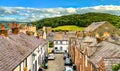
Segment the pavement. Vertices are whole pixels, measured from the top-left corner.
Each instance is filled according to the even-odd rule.
[[[47,71],[63,71],[64,69],[64,63],[63,54],[55,54],[55,60],[48,60],[48,69],[45,70]]]

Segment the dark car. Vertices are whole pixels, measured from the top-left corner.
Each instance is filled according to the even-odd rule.
[[[66,60],[64,59],[69,58],[69,54],[68,53],[64,53],[64,55],[63,59]]]
[[[48,61],[44,60],[42,64],[42,67],[45,69],[49,68],[48,67]]]
[[[71,58],[66,58],[65,61],[65,65],[71,66],[72,65],[72,61]]]
[[[74,63],[72,66],[73,71],[77,71],[76,65]]]

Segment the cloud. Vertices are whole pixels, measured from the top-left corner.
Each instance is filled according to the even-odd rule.
[[[1,18],[0,16],[0,21],[23,21],[21,22],[32,21],[39,20],[45,18],[52,17],[56,17],[64,15],[75,14],[82,14],[90,12],[98,12],[107,13],[115,15],[120,15],[120,6],[108,5],[105,6],[101,5],[99,6],[90,7],[76,8],[60,8],[62,7],[56,8],[32,8],[16,7],[0,7],[0,14]]]

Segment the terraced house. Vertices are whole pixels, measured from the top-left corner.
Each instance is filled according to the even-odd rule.
[[[66,50],[68,52],[69,39],[71,36],[75,36],[75,32],[54,32],[54,52],[60,53],[64,53]]]
[[[120,44],[115,44],[117,43],[107,41],[103,41],[97,44],[95,42],[91,42],[94,41],[92,37],[89,37],[89,39],[87,38],[88,39],[86,42],[85,38],[81,39],[72,38],[70,41],[71,41],[69,47],[69,51],[70,51],[69,53],[72,58],[73,62],[77,65],[77,70],[80,71],[112,71],[112,66],[116,64],[120,64]]]
[[[98,37],[97,35],[96,38],[94,34],[94,37],[91,33],[93,32],[89,33],[85,33],[86,36],[82,37],[74,37],[70,39],[69,46],[69,53],[72,58],[73,61],[77,67],[77,71],[112,71],[112,67],[116,64],[120,64],[120,44],[118,39],[118,35],[113,37],[113,35],[112,37],[110,32],[109,35],[105,33],[104,34],[104,30],[102,34],[101,32],[102,36],[101,34],[102,37]],[[100,31],[96,32],[99,33],[99,32]],[[96,29],[98,29],[97,27]],[[117,31],[119,31],[118,29]],[[119,43],[116,43],[117,42]]]
[[[11,30],[7,30],[4,25],[1,26],[0,33],[0,71],[37,71],[40,66],[41,68],[41,64],[45,61],[44,60],[47,55],[47,51],[48,45],[47,41],[41,38],[35,37],[37,36],[29,35],[24,34],[26,33],[19,32],[19,25],[14,23],[13,25],[12,23],[12,28]]]

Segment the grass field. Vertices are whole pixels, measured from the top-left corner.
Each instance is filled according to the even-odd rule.
[[[54,30],[66,30],[73,31],[77,30],[80,31],[84,30],[85,27],[80,27],[72,25],[67,25],[65,26],[61,26],[54,28],[51,29]]]

